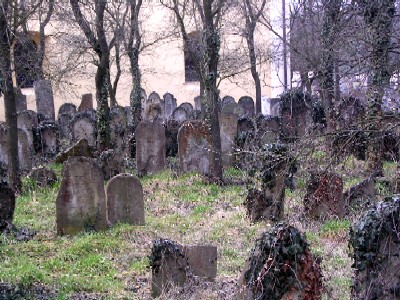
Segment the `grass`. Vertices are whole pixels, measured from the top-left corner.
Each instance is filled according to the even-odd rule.
[[[234,287],[257,237],[271,226],[265,223],[251,224],[246,217],[243,202],[247,194],[245,186],[221,186],[204,183],[200,175],[192,173],[176,176],[170,170],[155,175],[142,178],[145,200],[146,226],[133,226],[126,224],[120,224],[104,232],[85,232],[73,237],[61,237],[56,235],[55,220],[55,204],[59,183],[47,188],[39,188],[33,183],[25,179],[23,193],[17,199],[14,223],[19,227],[25,226],[38,232],[29,242],[21,242],[2,236],[0,242],[0,281],[26,286],[36,283],[42,283],[58,290],[59,299],[68,299],[71,294],[84,292],[99,294],[98,299],[148,299],[150,295],[150,276],[148,256],[151,248],[152,241],[157,238],[170,238],[182,244],[215,244],[218,248],[218,275],[215,285]],[[350,221],[346,219],[322,222],[309,222],[302,219],[300,208],[304,194],[305,178],[298,178],[297,191],[286,193],[287,198],[285,212],[290,222],[305,232],[312,251],[316,255],[323,256],[322,265],[327,291],[324,299],[346,299],[350,298],[351,268],[351,261],[348,255],[347,238]],[[238,180],[245,178],[243,172],[231,168],[224,174]],[[60,165],[54,165],[50,167],[60,175],[61,171]],[[218,299],[216,288],[210,294],[210,299]]]

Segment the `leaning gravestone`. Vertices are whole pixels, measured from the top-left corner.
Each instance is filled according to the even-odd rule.
[[[203,174],[210,174],[211,172],[213,155],[212,154],[212,138],[207,125],[201,121],[187,121],[180,127],[178,134],[178,150],[180,162],[180,167],[182,172],[199,172]]]
[[[84,111],[86,112],[77,113],[74,117],[71,124],[72,130],[72,136],[74,143],[82,139],[86,139],[91,147],[95,147],[96,145],[97,134],[96,127],[96,120],[93,116],[89,111]]]
[[[120,222],[135,225],[144,225],[145,223],[144,205],[143,196],[143,188],[138,178],[128,173],[120,174],[112,178],[108,183],[106,188],[108,215],[108,219],[111,225],[116,224]]]
[[[38,80],[33,83],[36,100],[37,113],[44,115],[46,120],[55,121],[55,114],[54,103],[53,92],[50,80]]]
[[[93,110],[93,98],[92,94],[83,94],[82,97],[81,102],[78,108],[78,111],[81,112],[85,111],[86,110]]]
[[[165,116],[164,116],[166,120],[169,119],[172,114],[172,112],[176,109],[177,105],[177,101],[173,95],[169,93],[167,93],[163,95],[164,101],[164,110]]]
[[[186,111],[189,115],[194,109],[193,110],[193,105],[191,103],[185,102],[181,104],[178,106],[186,110]]]
[[[19,166],[22,171],[27,171],[29,172],[32,168],[32,149],[30,145],[27,137],[25,131],[18,129],[18,148]]]
[[[166,144],[165,131],[164,126],[156,122],[142,121],[138,126],[135,133],[136,141],[136,157],[137,169],[139,176],[141,176],[154,173],[165,169],[166,163]]]
[[[20,89],[18,88],[19,89],[15,89],[15,93],[16,109],[17,113],[23,111],[27,110],[27,99],[26,95],[22,94]]]
[[[312,172],[309,180],[307,184],[307,191],[304,200],[304,208],[307,216],[314,219],[322,219],[331,218],[334,216],[343,217],[345,213],[346,203],[343,194],[343,185],[341,177],[337,173],[323,171],[321,172]]]
[[[15,209],[15,195],[13,191],[8,185],[5,181],[0,181],[0,232],[4,229],[10,224],[12,223],[14,211]]]
[[[150,264],[152,271],[152,297],[157,297],[171,289],[172,286],[183,286],[189,277],[192,275],[199,277],[203,280],[210,281],[214,281],[217,274],[217,247],[209,245],[193,245],[183,246],[170,240],[162,239],[154,240],[150,258]]]
[[[176,121],[180,123],[181,125],[184,121],[188,120],[188,115],[187,111],[183,108],[182,107],[178,107],[172,112],[171,119]]]
[[[255,109],[254,102],[252,98],[248,96],[244,96],[239,99],[238,104],[243,107],[244,113],[243,117],[253,118],[255,113]]]
[[[76,113],[77,111],[76,105],[75,105],[71,103],[65,103],[61,105],[58,111],[58,115],[66,113],[72,114],[72,115]]]
[[[242,300],[267,299],[278,299],[286,300],[305,299],[321,299],[323,287],[322,282],[322,273],[319,264],[316,259],[311,253],[310,248],[304,236],[294,227],[279,223],[268,232],[263,233],[260,238],[256,240],[255,246],[251,251],[250,256],[239,279],[239,286],[240,290],[236,298]]]
[[[221,143],[221,153],[223,165],[225,167],[229,167],[233,165],[235,159],[233,154],[235,146],[235,142],[237,134],[237,130],[238,116],[235,114],[229,114],[221,113],[219,116],[220,129]]]
[[[56,201],[56,214],[57,232],[61,235],[73,235],[86,230],[103,230],[107,228],[107,207],[104,186],[104,180],[102,172],[99,166],[92,159],[81,157],[71,157],[64,164],[63,177]]]
[[[388,197],[384,202],[378,202],[359,219],[350,231],[350,235],[349,246],[353,249],[353,253],[355,276],[353,280],[352,295],[352,299],[360,299],[371,300],[376,299],[385,300],[400,299],[400,237],[399,233],[400,223],[400,197]]]

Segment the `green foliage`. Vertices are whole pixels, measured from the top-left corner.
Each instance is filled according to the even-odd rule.
[[[358,270],[363,270],[372,266],[377,262],[384,260],[385,257],[379,257],[379,250],[381,238],[392,236],[396,242],[400,242],[399,238],[397,234],[400,224],[400,198],[396,197],[385,199],[385,201],[376,203],[371,209],[367,211],[353,227],[350,232],[349,246],[353,248],[354,256],[354,265],[352,266]]]

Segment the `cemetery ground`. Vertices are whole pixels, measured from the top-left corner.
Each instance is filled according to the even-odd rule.
[[[180,174],[171,169],[158,174],[141,178],[144,191],[146,226],[135,226],[120,224],[102,232],[87,232],[74,236],[56,236],[55,202],[60,182],[46,188],[39,188],[25,177],[23,184],[23,193],[17,198],[14,223],[18,228],[25,227],[36,232],[30,241],[20,241],[2,234],[0,242],[0,284],[19,291],[32,295],[32,299],[151,299],[151,273],[148,256],[151,250],[153,239],[168,238],[181,244],[210,244],[218,246],[218,274],[215,282],[209,283],[188,282],[184,289],[174,288],[167,295],[163,295],[158,299],[233,299],[236,291],[236,283],[257,237],[270,228],[270,224],[262,222],[253,225],[248,219],[243,203],[247,194],[245,173],[235,169],[227,169],[224,174],[229,184],[223,186],[207,183],[203,176],[194,173]],[[305,220],[303,209],[303,198],[305,193],[306,171],[302,169],[296,173],[296,189],[292,191],[286,188],[285,209],[286,222],[304,232],[311,247],[312,253],[320,257],[324,280],[324,299],[350,299],[353,270],[348,241],[349,228],[363,209],[363,205],[353,208],[345,218],[322,221]],[[346,189],[363,180],[366,163],[351,156],[335,168],[342,175]],[[313,164],[323,165],[328,158],[324,151],[316,151],[310,155]],[[384,167],[387,178],[395,173],[395,163],[385,163]],[[49,167],[56,171],[60,180],[62,165],[53,164]],[[384,186],[376,186],[381,197],[386,193]]]

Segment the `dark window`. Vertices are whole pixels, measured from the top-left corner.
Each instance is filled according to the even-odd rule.
[[[184,51],[185,73],[185,82],[193,82],[200,81],[200,67],[202,59],[201,48],[202,44],[201,37],[201,32],[192,32],[188,34],[188,38],[184,45]]]
[[[33,82],[37,79],[37,75],[35,69],[36,58],[37,50],[37,46],[35,42],[31,40],[23,40],[17,42],[14,47],[14,57],[16,80],[17,86],[21,88],[33,87]]]

